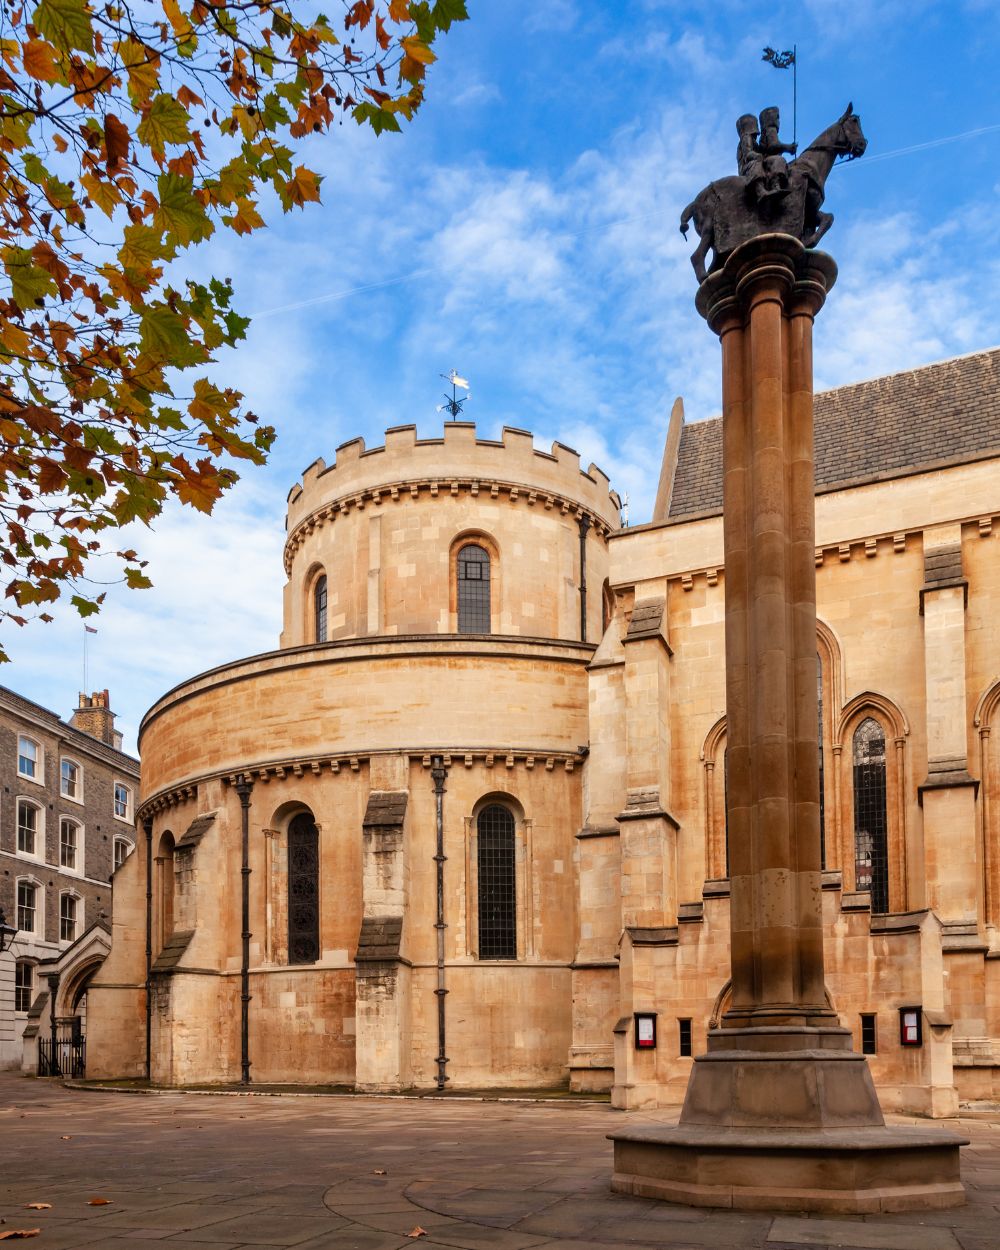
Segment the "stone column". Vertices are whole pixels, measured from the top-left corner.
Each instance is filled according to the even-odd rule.
[[[722,343],[729,845],[730,849],[732,1006],[708,1037],[708,1052],[695,1058],[679,1125],[648,1124],[615,1132],[613,1190],[707,1206],[867,1212],[953,1205],[963,1201],[956,1134],[885,1127],[869,1068],[828,1004],[824,985],[817,738],[811,325],[837,275],[830,257],[808,251],[792,236],[771,234],[745,242],[699,288],[696,305]]]

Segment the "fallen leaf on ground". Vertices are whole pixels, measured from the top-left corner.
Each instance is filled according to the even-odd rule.
[[[418,1238],[423,1236],[427,1236],[427,1232],[419,1226],[415,1226],[407,1235],[409,1238]]]
[[[43,1210],[51,1209],[52,1204],[43,1202],[33,1202],[25,1204],[26,1209]]]
[[[67,1140],[72,1140],[72,1136],[70,1135],[62,1135],[60,1140],[69,1141]]]
[[[0,1232],[0,1240],[24,1239],[31,1238],[40,1235],[42,1229],[37,1228],[31,1229],[12,1230],[4,1232]]]
[[[387,1173],[385,1169],[380,1168],[376,1168],[373,1172],[374,1175],[379,1176],[385,1176]]]
[[[89,1199],[87,1205],[94,1206],[107,1205],[112,1204],[113,1200],[102,1197],[96,1197]]]

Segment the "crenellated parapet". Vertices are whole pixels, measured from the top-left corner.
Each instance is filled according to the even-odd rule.
[[[368,449],[360,437],[338,446],[333,466],[319,458],[305,470],[302,481],[289,491],[285,569],[290,574],[295,554],[307,536],[342,517],[369,506],[462,497],[493,500],[590,519],[594,532],[604,538],[619,528],[620,500],[602,469],[592,463],[584,471],[578,452],[556,441],[549,452],[535,448],[530,432],[504,426],[502,440],[478,439],[473,422],[448,422],[439,438],[419,439],[414,424],[389,428],[382,446]]]

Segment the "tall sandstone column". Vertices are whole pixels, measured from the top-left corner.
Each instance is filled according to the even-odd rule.
[[[709,1031],[707,1053],[696,1057],[678,1125],[647,1125],[616,1131],[613,1189],[692,1205],[867,1212],[954,1205],[964,1200],[957,1152],[964,1139],[940,1130],[886,1128],[868,1067],[828,1002],[824,979],[817,731],[812,326],[837,275],[833,260],[785,234],[762,234],[742,244],[700,286],[695,305],[722,341],[729,859],[731,883],[731,1003],[718,1028]]]

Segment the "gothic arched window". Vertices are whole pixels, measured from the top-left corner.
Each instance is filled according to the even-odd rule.
[[[477,860],[478,900],[478,954],[480,959],[517,959],[516,924],[515,829],[514,816],[507,807],[493,802],[481,810],[477,820],[478,847]]]
[[[825,813],[824,776],[824,735],[823,712],[823,673],[821,656],[817,652],[817,693],[818,715],[818,749],[819,771],[819,824],[820,836],[821,868],[826,869]]]
[[[872,914],[885,914],[888,910],[889,877],[887,839],[886,760],[885,733],[877,721],[870,717],[861,722],[855,732],[853,742],[853,769],[856,890],[870,892]]]
[[[319,845],[318,830],[311,813],[300,813],[293,818],[288,827],[287,870],[288,904],[288,963],[293,964],[315,963],[319,957]]]
[[[313,593],[315,641],[322,642],[327,640],[327,627],[328,583],[325,573],[317,579]]]
[[[485,548],[475,544],[467,544],[459,551],[457,561],[457,601],[458,633],[489,634],[491,630],[490,558]]]

